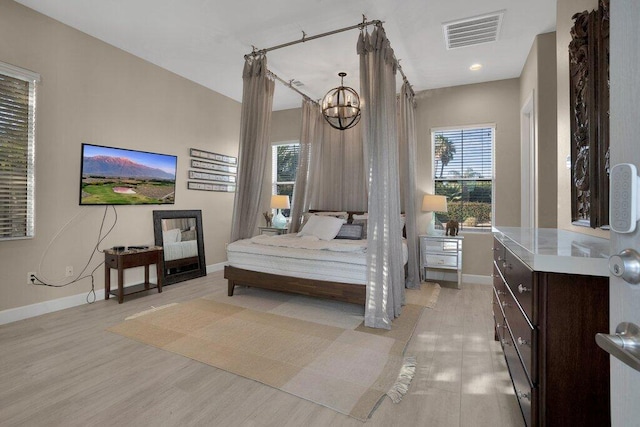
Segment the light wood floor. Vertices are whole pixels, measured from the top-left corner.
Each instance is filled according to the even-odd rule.
[[[166,287],[163,293],[128,299],[120,305],[112,299],[0,326],[0,426],[314,426],[363,426],[361,422],[291,395],[175,354],[148,346],[109,332],[104,329],[120,322],[127,316],[155,306],[192,299],[215,292],[226,293],[226,282],[219,271],[206,277]],[[500,347],[493,341],[490,286],[465,284],[462,290],[443,287],[436,309],[424,310],[406,354],[417,354],[418,369],[409,391],[400,404],[394,404],[386,397],[365,426],[522,426],[521,418]]]

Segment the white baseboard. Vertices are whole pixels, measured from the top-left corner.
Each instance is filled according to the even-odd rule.
[[[208,264],[206,268],[207,274],[223,270],[225,265],[228,263],[226,262],[220,262],[222,263],[218,263],[209,265]]]
[[[9,323],[57,311],[87,303],[86,299],[88,292],[84,293],[42,302],[15,308],[0,311],[0,325]],[[104,299],[104,289],[95,290],[96,300]]]
[[[466,283],[470,283],[487,285],[491,285],[493,284],[492,277],[490,276],[476,275],[467,274],[463,274],[462,280]]]
[[[0,325],[9,323],[41,315],[85,304],[88,292],[70,296],[10,309],[0,311]],[[207,273],[211,273],[223,270],[224,266],[226,262],[214,264],[206,266]],[[96,301],[104,299],[104,289],[95,289]],[[156,280],[152,273],[150,277],[151,281]],[[137,283],[125,284],[125,286],[135,285]]]

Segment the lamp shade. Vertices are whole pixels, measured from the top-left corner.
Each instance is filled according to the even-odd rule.
[[[427,194],[426,193],[423,197],[422,207],[422,211],[427,212],[447,212],[447,201],[446,196]]]
[[[290,205],[289,196],[287,195],[272,195],[271,200],[271,208],[274,209],[290,209]]]

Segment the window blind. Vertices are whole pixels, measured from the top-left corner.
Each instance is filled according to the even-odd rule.
[[[466,229],[490,230],[492,220],[493,148],[495,128],[491,127],[470,127],[464,128],[440,130],[432,132],[433,144],[433,173],[435,185],[435,194],[446,196],[448,201],[448,213],[437,215],[440,220],[454,219],[462,223]]]
[[[492,156],[493,128],[469,128],[434,132],[434,168],[435,179],[492,179],[493,169]]]
[[[34,144],[35,122],[35,86],[38,76],[26,70],[22,71],[16,67],[0,63],[0,239],[28,238],[34,236],[35,190],[34,165],[35,155]]]

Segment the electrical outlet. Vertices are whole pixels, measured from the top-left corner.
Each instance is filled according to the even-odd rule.
[[[28,272],[27,275],[27,283],[30,284],[34,284],[36,275],[36,272]]]
[[[72,277],[74,273],[73,270],[73,266],[66,266],[65,271],[65,276],[68,277]]]

